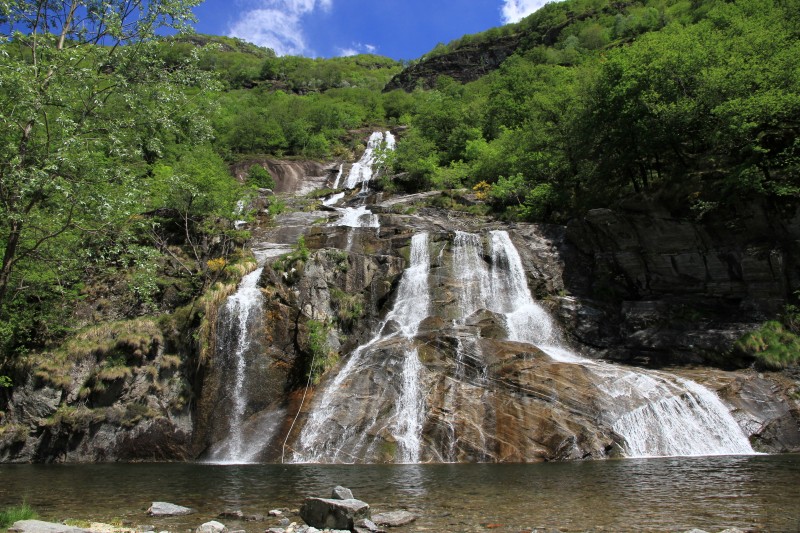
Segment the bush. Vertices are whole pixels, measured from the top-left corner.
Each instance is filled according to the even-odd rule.
[[[247,185],[255,188],[274,189],[276,185],[274,178],[269,173],[269,172],[260,165],[254,164],[248,169],[248,173],[246,177],[246,181]]]

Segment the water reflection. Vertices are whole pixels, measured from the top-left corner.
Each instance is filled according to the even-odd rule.
[[[195,464],[75,465],[0,465],[0,507],[27,501],[46,519],[84,518],[108,521],[117,518],[179,532],[192,528],[228,509],[239,509],[246,514],[265,514],[274,507],[298,508],[305,496],[328,495],[334,485],[345,485],[377,511],[412,509],[424,515],[415,526],[435,531],[485,531],[485,524],[497,525],[496,531],[518,531],[525,528],[543,527],[585,531],[591,529],[681,531],[697,527],[714,532],[731,526],[768,531],[799,531],[800,515],[796,503],[800,497],[800,456],[675,458],[525,465],[449,464],[427,465],[242,465],[230,466]],[[197,508],[197,515],[157,520],[144,515],[150,502],[161,500]],[[254,533],[266,530],[265,523],[236,523],[223,520],[228,526]]]

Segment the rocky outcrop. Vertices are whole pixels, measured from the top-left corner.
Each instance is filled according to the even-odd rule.
[[[233,174],[240,180],[244,180],[247,175],[249,168],[253,165],[260,165],[268,171],[275,181],[276,185],[274,192],[279,193],[288,193],[301,195],[325,186],[328,181],[335,177],[338,169],[338,164],[304,160],[284,160],[268,158],[251,159],[235,164],[232,168]]]
[[[710,217],[702,222],[675,216],[656,205],[642,205],[635,209],[596,209],[567,226],[567,245],[574,245],[578,252],[567,250],[564,275],[567,291],[576,298],[561,298],[559,312],[579,341],[595,348],[609,358],[654,365],[691,362],[733,366],[750,364],[745,360],[737,360],[732,348],[736,340],[765,320],[777,315],[800,285],[800,210],[795,206],[752,204],[717,219]]]
[[[22,385],[16,387],[5,409],[0,437],[0,462],[91,462],[188,459],[192,427],[189,399],[192,389],[179,356],[164,353],[162,340],[146,321],[123,323],[127,331],[106,325],[84,331],[61,353],[52,353],[37,363]]]
[[[501,63],[518,49],[522,37],[518,34],[512,34],[472,45],[460,47],[452,51],[424,58],[417,63],[408,67],[393,77],[385,87],[384,92],[400,89],[410,92],[417,88],[431,89],[435,84],[436,80],[439,76],[448,76],[463,83],[476,80],[499,67]]]

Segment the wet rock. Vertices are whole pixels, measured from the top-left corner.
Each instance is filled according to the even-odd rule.
[[[352,530],[355,526],[355,522],[364,518],[370,518],[370,509],[368,503],[355,499],[342,500],[319,498],[307,498],[300,510],[300,515],[309,526],[320,528]]]
[[[385,533],[385,530],[380,528],[376,523],[369,519],[361,519],[356,522],[354,530],[357,533]]]
[[[151,516],[175,516],[191,514],[195,512],[193,509],[170,503],[166,502],[153,502],[147,512]]]
[[[37,520],[22,520],[14,523],[8,530],[9,532],[20,533],[86,533],[88,530],[73,527],[57,523],[53,523]]]
[[[240,510],[226,510],[218,515],[219,518],[228,519],[241,520],[245,519],[244,513]]]
[[[393,527],[397,527],[405,525],[417,520],[418,516],[410,512],[403,510],[398,510],[384,513],[380,513],[373,516],[372,519],[374,523],[382,526]]]
[[[196,528],[195,533],[228,533],[228,528],[223,524],[217,521],[209,521]]]
[[[332,491],[331,499],[336,499],[343,500],[354,499],[353,493],[350,489],[340,486],[336,486]]]
[[[270,510],[268,513],[269,516],[274,517],[280,517],[284,515],[283,511],[275,509],[276,510]]]

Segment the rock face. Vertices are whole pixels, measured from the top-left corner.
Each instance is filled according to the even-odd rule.
[[[160,338],[151,336],[149,326],[138,324],[142,331],[108,332],[101,327],[89,330],[84,334],[99,337],[91,341],[100,346],[109,339],[120,338],[110,344],[109,352],[128,360],[128,366],[121,367],[109,365],[110,356],[99,347],[89,351],[75,350],[70,358],[54,354],[20,385],[16,386],[6,406],[3,422],[7,430],[0,433],[0,462],[87,462],[182,459],[188,458],[192,427],[191,415],[187,401],[191,386],[178,357],[164,353]]]
[[[300,514],[304,521],[310,526],[323,529],[353,530],[357,521],[370,518],[369,504],[356,499],[339,500],[341,499],[307,498],[300,509]]]
[[[384,92],[400,89],[410,92],[419,86],[428,89],[433,87],[438,76],[448,76],[464,83],[476,80],[499,67],[504,60],[517,50],[521,39],[520,34],[500,37],[484,43],[462,47],[454,51],[426,58],[402,71],[393,77],[385,87]]]
[[[276,185],[274,192],[279,193],[291,193],[301,195],[318,188],[322,188],[328,180],[335,176],[338,165],[309,161],[282,160],[267,158],[266,159],[250,160],[235,164],[232,171],[241,181],[245,178],[249,169],[253,165],[260,165],[268,171],[275,181]]]
[[[573,221],[567,228],[567,242],[578,250],[565,265],[566,290],[580,299],[561,299],[560,316],[568,323],[579,341],[600,350],[608,358],[659,365],[686,362],[690,363],[733,361],[731,349],[735,341],[758,324],[777,315],[800,285],[800,213],[796,206],[755,205],[745,206],[719,220],[713,218],[702,223],[672,216],[664,209],[654,205],[639,206],[638,211],[598,209],[589,212],[582,220]]]

